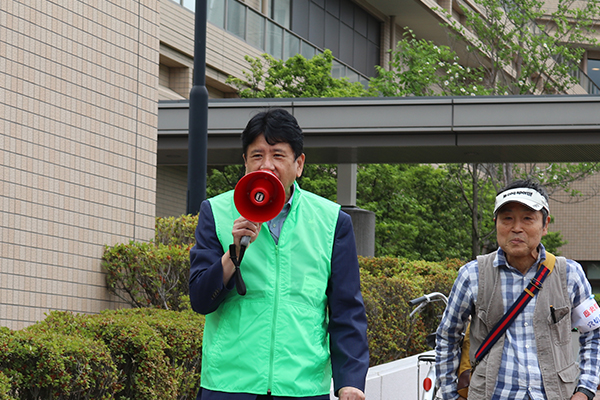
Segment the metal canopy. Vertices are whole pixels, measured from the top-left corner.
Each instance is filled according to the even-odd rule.
[[[438,163],[461,162],[561,162],[600,161],[600,96],[588,95],[559,95],[551,96],[436,97],[323,99],[222,99],[209,101],[208,124],[208,162],[211,166],[242,163],[240,134],[248,121],[254,114],[269,107],[283,107],[295,115],[305,135],[305,152],[309,163]],[[188,101],[160,101],[158,115],[158,165],[187,165]]]

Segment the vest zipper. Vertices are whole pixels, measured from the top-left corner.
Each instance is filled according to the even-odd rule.
[[[275,344],[277,324],[277,317],[279,302],[279,287],[280,273],[279,262],[280,264],[279,255],[279,248],[277,244],[275,247],[276,264],[275,265],[276,271],[275,280],[275,287],[274,294],[275,296],[273,304],[272,327],[271,340],[270,353],[269,368],[268,389],[268,393],[270,393],[273,385],[274,365],[274,360]]]

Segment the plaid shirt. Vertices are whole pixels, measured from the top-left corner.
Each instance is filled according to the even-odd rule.
[[[542,400],[546,399],[540,368],[537,358],[537,351],[533,325],[533,315],[537,297],[534,297],[507,330],[501,364],[492,399],[523,399]],[[448,304],[437,332],[436,361],[436,373],[439,378],[444,400],[453,400],[459,398],[456,392],[457,372],[460,356],[460,341],[465,325],[477,299],[478,285],[478,262],[474,260],[462,267],[451,291]],[[499,249],[493,265],[500,268],[501,285],[504,295],[504,313],[515,302],[536,272],[538,264],[545,259],[545,248],[540,244],[540,252],[534,268],[530,268],[525,275],[508,265],[503,250]],[[584,387],[595,393],[599,381],[600,365],[600,329],[580,335],[580,351],[579,356],[581,373],[577,387]],[[574,308],[591,295],[591,287],[580,264],[567,259],[567,286],[570,291],[571,304]]]

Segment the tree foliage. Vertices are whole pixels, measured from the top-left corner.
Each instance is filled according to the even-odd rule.
[[[371,96],[375,93],[367,91],[360,82],[351,82],[345,78],[335,79],[331,75],[333,56],[330,50],[326,50],[321,54],[317,54],[311,59],[307,59],[299,53],[285,61],[277,59],[267,53],[259,57],[244,56],[250,67],[250,71],[242,71],[247,80],[233,77],[229,77],[227,81],[237,87],[241,98],[293,98],[338,97],[358,97]]]
[[[422,39],[417,39],[412,31],[408,30],[404,35],[403,39],[398,42],[396,50],[391,51],[392,59],[389,64],[389,70],[376,66],[378,75],[370,81],[370,86],[385,97],[410,96],[459,95],[483,95],[490,94],[490,91],[483,86],[484,72],[482,68],[463,67],[456,53],[447,46],[437,45],[433,42]]]
[[[458,34],[453,36],[459,40],[471,38],[467,46],[468,53],[473,56],[475,62],[485,73],[484,85],[495,94],[523,94],[564,93],[578,83],[580,79],[572,72],[578,68],[585,50],[584,46],[594,45],[598,41],[592,36],[594,22],[600,11],[598,0],[581,1],[561,0],[551,3],[540,0],[474,0],[474,9],[460,4],[465,20],[464,26],[449,15],[447,26]]]
[[[447,258],[457,258],[466,259],[469,255],[468,249],[469,239],[468,231],[463,230],[468,220],[461,203],[456,201],[460,193],[458,186],[450,180],[445,170],[428,165],[384,164],[359,165],[357,183],[357,205],[376,214],[376,255],[381,256],[398,256],[413,260],[418,259],[437,261]]]

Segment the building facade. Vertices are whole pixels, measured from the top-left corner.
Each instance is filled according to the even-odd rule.
[[[52,310],[94,313],[121,305],[108,293],[100,262],[105,245],[152,239],[154,231],[159,40],[159,11],[157,1],[139,0],[90,2],[82,0],[12,0],[0,2],[0,325],[18,329],[44,318],[44,314]]]

